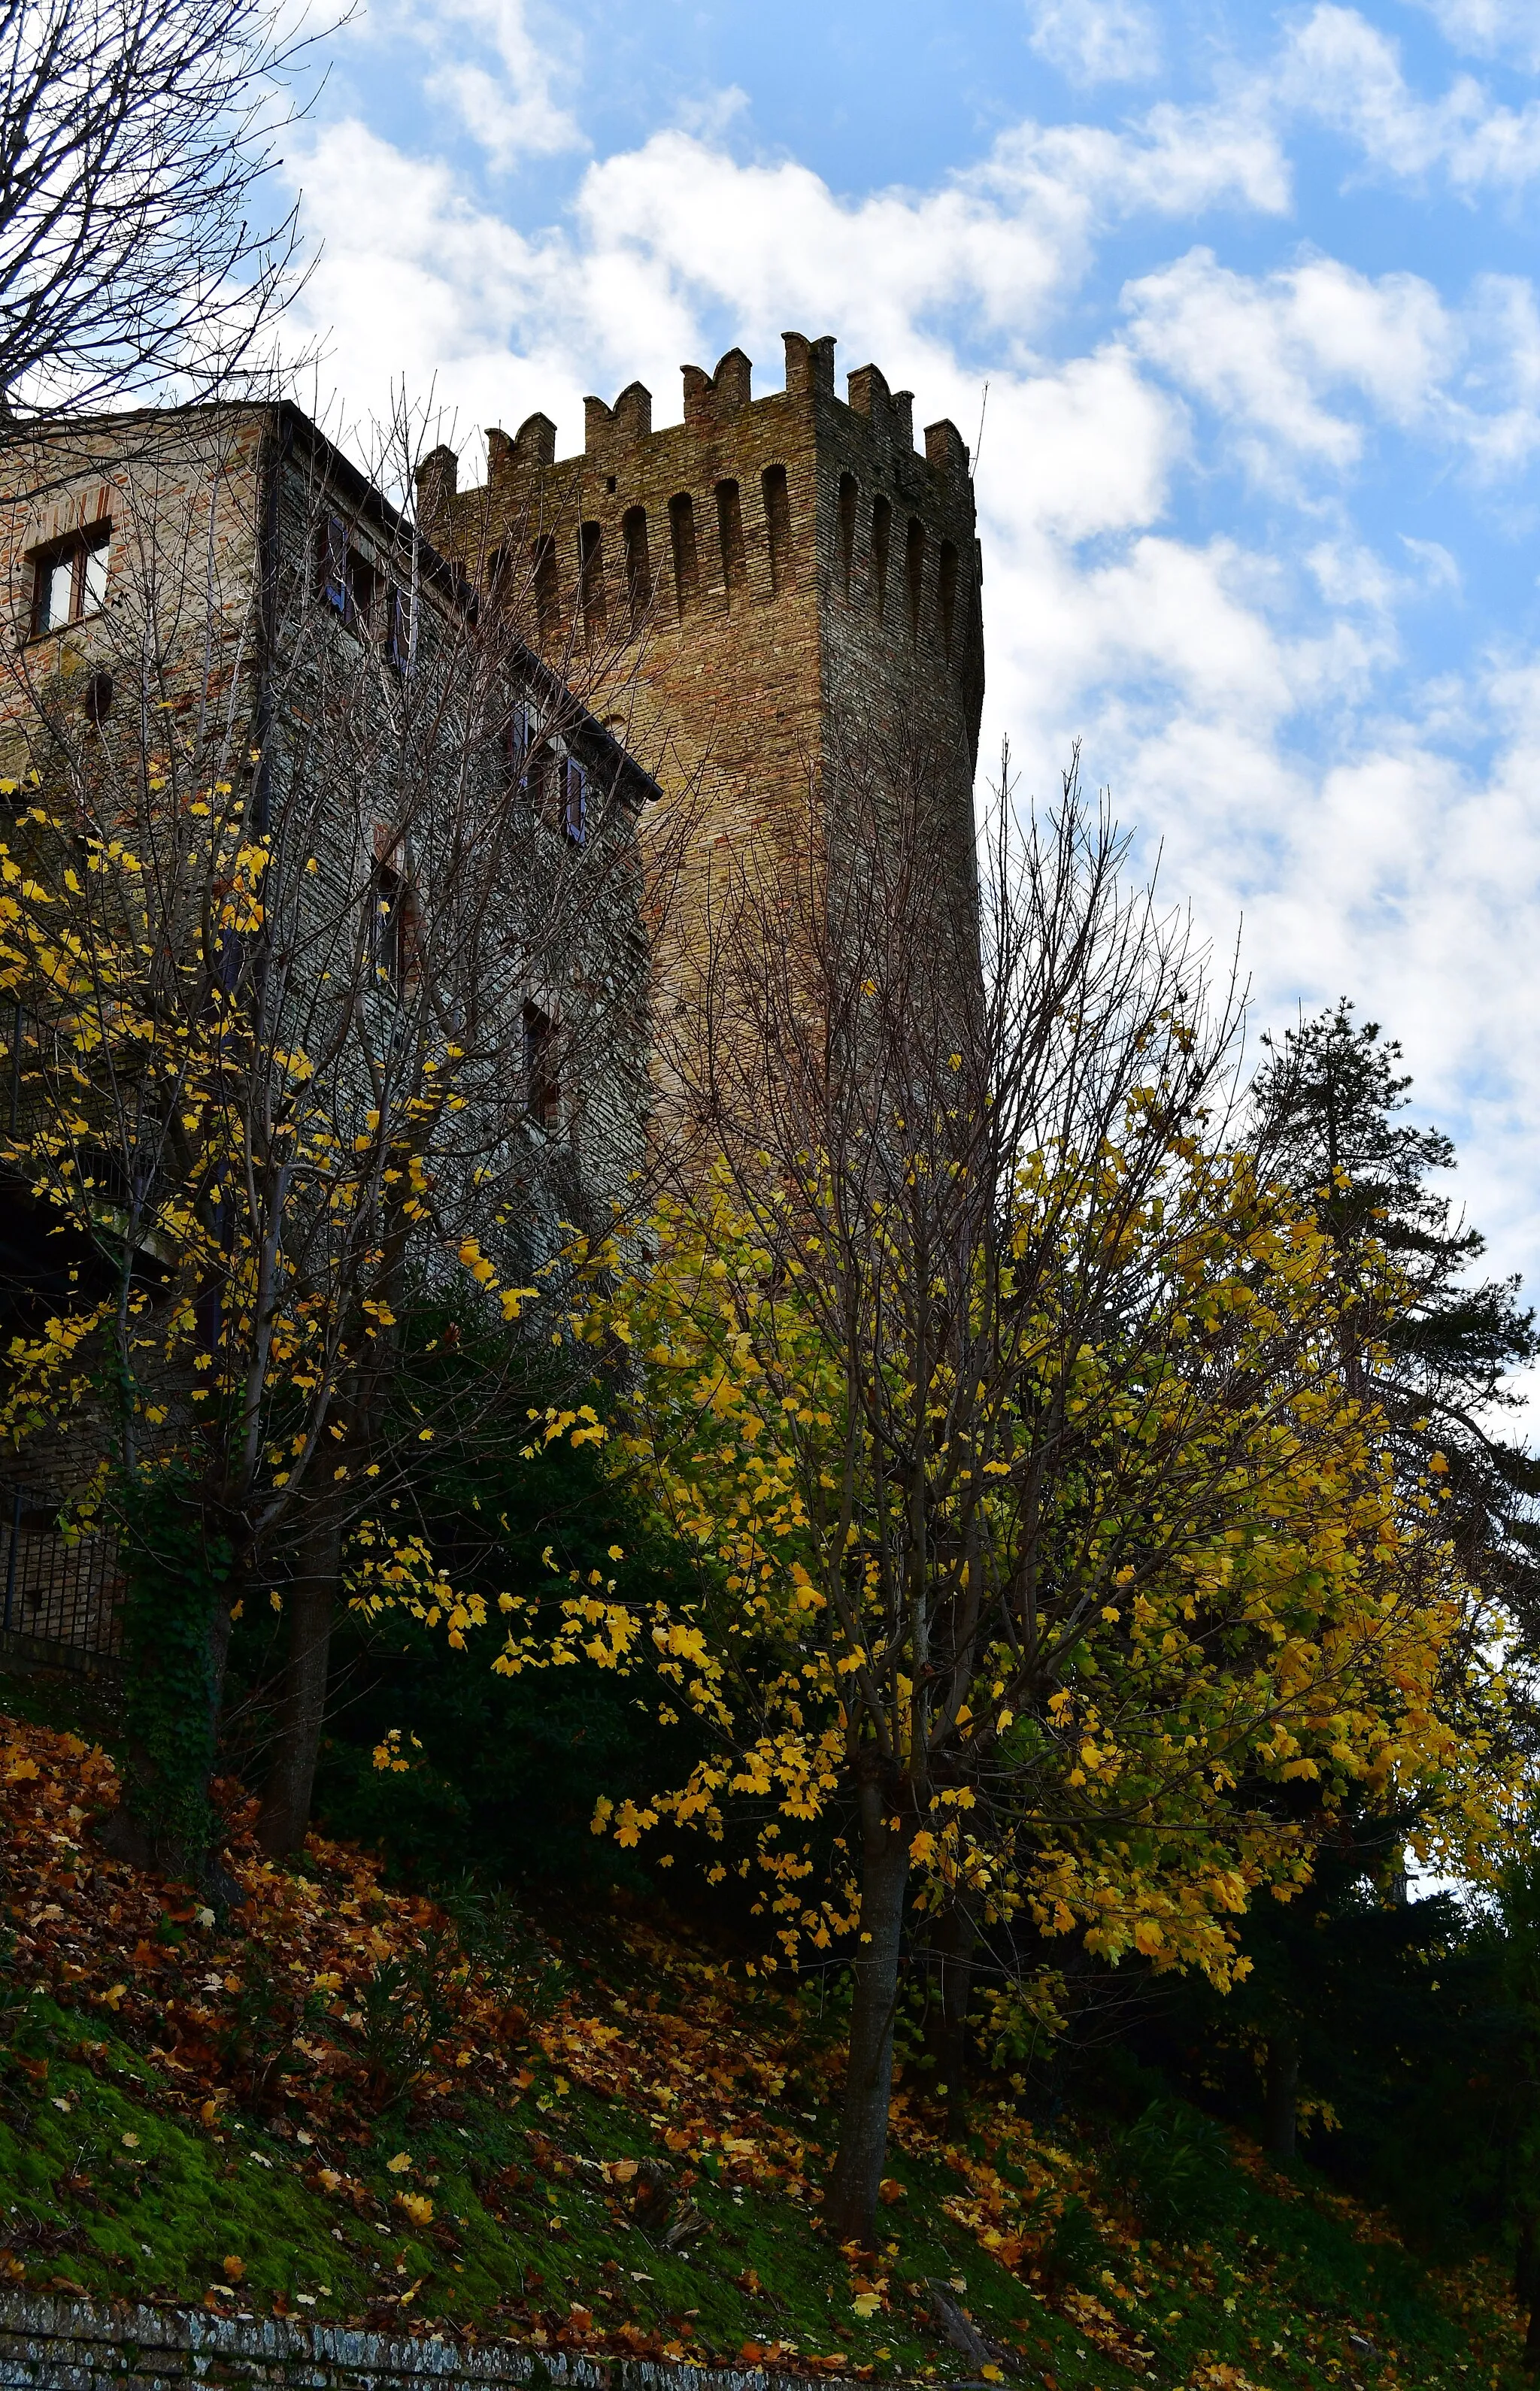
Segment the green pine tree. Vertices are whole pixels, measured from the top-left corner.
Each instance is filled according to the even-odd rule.
[[[1443,1131],[1404,1119],[1412,1078],[1402,1070],[1402,1047],[1372,1021],[1357,1024],[1348,999],[1274,1039],[1264,1038],[1265,1057],[1251,1089],[1253,1131],[1266,1166],[1295,1192],[1314,1198],[1349,1283],[1372,1240],[1389,1252],[1415,1290],[1409,1308],[1387,1323],[1368,1293],[1345,1314],[1343,1368],[1351,1383],[1381,1403],[1408,1478],[1419,1476],[1436,1451],[1448,1461],[1449,1529],[1467,1571],[1508,1607],[1530,1650],[1540,1650],[1540,1463],[1506,1427],[1521,1400],[1512,1376],[1540,1353],[1534,1312],[1520,1304],[1521,1279],[1476,1276],[1486,1245],[1438,1183],[1456,1164],[1453,1142]]]

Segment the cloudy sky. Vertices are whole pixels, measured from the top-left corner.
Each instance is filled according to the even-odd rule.
[[[783,328],[838,335],[841,371],[872,360],[915,394],[918,423],[949,413],[974,443],[986,568],[989,751],[1008,731],[1026,787],[1048,794],[1071,743],[1217,942],[1241,937],[1260,1024],[1347,993],[1403,1039],[1423,1110],[1459,1140],[1459,1190],[1500,1264],[1540,1286],[1540,0],[366,0],[291,159],[322,258],[304,302],[339,393],[364,414],[401,378],[454,411],[459,439],[541,407],[557,420],[563,454],[581,446],[581,396],[645,380],[660,423],[680,416],[679,368],[741,342],[776,388]]]

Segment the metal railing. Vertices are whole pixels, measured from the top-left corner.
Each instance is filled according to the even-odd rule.
[[[0,1648],[79,1667],[116,1661],[121,1652],[123,1583],[117,1536],[107,1529],[68,1539],[58,1528],[58,1504],[32,1490],[15,1486],[0,1492],[0,1519],[5,1538],[3,1609],[0,1613]]]

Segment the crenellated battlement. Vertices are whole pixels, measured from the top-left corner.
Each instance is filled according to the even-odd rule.
[[[654,429],[652,392],[638,380],[626,386],[611,405],[592,394],[584,399],[584,445],[579,456],[557,459],[557,427],[543,411],[529,415],[511,436],[498,426],[487,431],[488,485],[495,490],[539,472],[578,465],[607,472],[636,459],[636,453],[654,442],[678,444],[681,437],[715,441],[731,436],[741,417],[762,409],[819,411],[833,431],[840,415],[861,420],[874,451],[912,468],[922,463],[914,444],[912,392],[892,390],[879,367],[867,363],[848,374],[846,399],[835,395],[835,336],[811,340],[798,331],[784,332],[784,386],[755,401],[752,392],[753,363],[739,346],[727,351],[712,372],[688,362],[681,368],[683,423]],[[924,461],[939,485],[937,497],[960,495],[968,488],[969,451],[955,425],[945,418],[925,428]],[[455,452],[439,447],[425,460],[419,475],[420,502],[430,516],[439,514],[449,500],[472,498],[474,490],[459,491]]]
[[[713,841],[744,835],[768,821],[804,826],[808,786],[833,748],[832,723],[899,726],[926,743],[966,852],[983,676],[979,558],[967,445],[949,419],[927,424],[916,447],[912,393],[893,389],[876,364],[861,365],[835,392],[835,339],[785,332],[783,387],[755,396],[753,362],[736,344],[711,369],[681,368],[682,420],[654,426],[653,393],[634,380],[613,400],[585,398],[582,450],[559,457],[556,425],[537,411],[513,432],[489,431],[485,484],[461,490],[454,452],[435,449],[419,473],[419,515],[431,540],[492,595],[516,557],[533,602],[537,637],[553,661],[586,647],[635,748],[666,788],[705,787]]]

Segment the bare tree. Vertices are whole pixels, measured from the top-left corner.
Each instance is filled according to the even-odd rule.
[[[296,212],[266,204],[280,129],[293,119],[290,93],[315,56],[316,37],[286,34],[278,9],[264,0],[0,0],[0,424],[61,406],[97,407],[176,381],[191,396],[220,385],[252,356],[253,345],[295,286]]]

